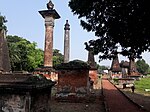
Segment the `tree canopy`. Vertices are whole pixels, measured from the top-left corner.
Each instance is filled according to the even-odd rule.
[[[53,64],[54,68],[55,66],[60,64],[64,62],[64,60],[63,55],[59,52],[61,51],[57,49],[53,49]]]
[[[150,18],[150,9],[149,5],[148,0],[70,0],[69,5],[73,13],[73,14],[78,15],[78,18],[81,19],[81,26],[89,32],[94,32],[95,36],[99,37],[98,39],[94,40],[90,40],[90,41],[86,43],[85,42],[87,51],[89,47],[93,49],[94,53],[96,54],[100,53],[100,59],[111,59],[114,55],[115,54],[119,52],[121,54],[130,58],[136,58],[140,57],[142,52],[149,50],[150,50]],[[121,49],[117,50],[119,46]]]
[[[144,74],[149,72],[149,66],[145,61],[144,59],[140,59],[142,60],[138,60],[136,63],[137,70],[141,73]]]
[[[7,38],[8,45],[10,58],[11,66],[13,71],[18,71],[22,70],[27,71],[31,71],[35,69],[33,68],[36,68],[42,65],[43,61],[43,50],[37,48],[37,44],[35,42],[31,43],[31,42],[21,37],[8,35]]]
[[[6,26],[3,24],[7,22],[6,18],[4,17],[6,16],[1,16],[0,14],[0,29],[5,29],[6,31]]]
[[[103,66],[105,65],[99,66],[101,65],[97,64],[98,73],[100,74],[104,72],[104,70],[108,70],[110,68],[107,66]]]

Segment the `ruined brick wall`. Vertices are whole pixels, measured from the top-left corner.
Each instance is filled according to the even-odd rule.
[[[89,90],[88,84],[89,76],[89,70],[60,70],[58,73],[58,86],[57,91],[56,98],[60,100],[66,100],[74,102],[76,100],[78,103],[77,99],[78,100],[84,99],[87,95]]]

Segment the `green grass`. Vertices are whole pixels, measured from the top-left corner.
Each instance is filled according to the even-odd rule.
[[[135,89],[136,87],[135,91],[143,94],[149,94],[150,96],[150,92],[146,92],[145,89],[150,89],[150,78],[143,78],[139,81],[135,81]]]

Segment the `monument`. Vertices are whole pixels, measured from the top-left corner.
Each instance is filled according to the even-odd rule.
[[[2,16],[0,16],[0,24],[1,22],[0,27],[0,71],[3,72],[10,72],[11,70],[10,61],[8,48],[7,44],[6,35],[6,27],[4,26],[5,18]]]
[[[59,19],[60,17],[59,15],[54,8],[54,5],[51,0],[50,0],[48,4],[47,2],[47,6],[48,10],[44,10],[40,11],[39,12],[45,20],[45,41],[44,56],[44,67],[53,67],[53,63],[52,59],[53,55],[53,37],[54,21],[55,19]]]
[[[139,80],[139,79],[142,74],[138,72],[138,71],[136,67],[135,60],[134,59],[130,59],[129,66],[129,72],[128,77],[133,78]]]
[[[74,60],[67,63],[61,63],[61,64],[56,66],[56,70],[58,71],[58,77],[57,92],[55,96],[57,101],[68,102],[73,102],[71,103],[78,102],[84,102],[88,100],[89,90],[89,83],[88,85],[89,79],[89,70],[90,66],[87,63],[80,60]]]
[[[112,64],[110,69],[112,73],[111,76],[113,78],[122,78],[122,76],[121,71],[122,73],[121,69],[118,57],[118,55],[116,55],[113,59]]]
[[[45,20],[45,41],[44,56],[44,66],[39,68],[36,68],[34,72],[34,74],[43,74],[46,78],[51,80],[56,81],[58,80],[58,75],[54,69],[53,68],[53,59],[52,61],[53,55],[53,35],[54,25],[54,21],[55,19],[59,19],[60,17],[60,16],[54,8],[54,5],[51,0],[47,3],[47,8],[49,9],[40,11],[39,12]]]
[[[93,50],[89,50],[88,55],[88,64],[90,65],[91,69],[96,69],[96,65],[93,52],[91,51]]]
[[[93,85],[92,85],[94,89],[96,89],[96,85],[98,82],[98,75],[97,71],[96,64],[94,57],[94,54],[92,50],[90,49],[89,48],[88,57],[88,61],[87,62],[90,66],[89,74],[90,80],[91,81],[93,82]]]
[[[65,30],[64,35],[64,63],[68,63],[69,62],[70,50],[70,26],[68,22],[68,20],[66,20],[66,22],[64,30]]]

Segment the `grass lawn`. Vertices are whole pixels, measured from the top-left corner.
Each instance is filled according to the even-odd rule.
[[[150,78],[143,78],[139,81],[135,81],[135,86],[136,90],[135,88],[136,93],[139,93],[150,96],[150,91],[148,92],[145,91],[145,89],[150,89]]]

